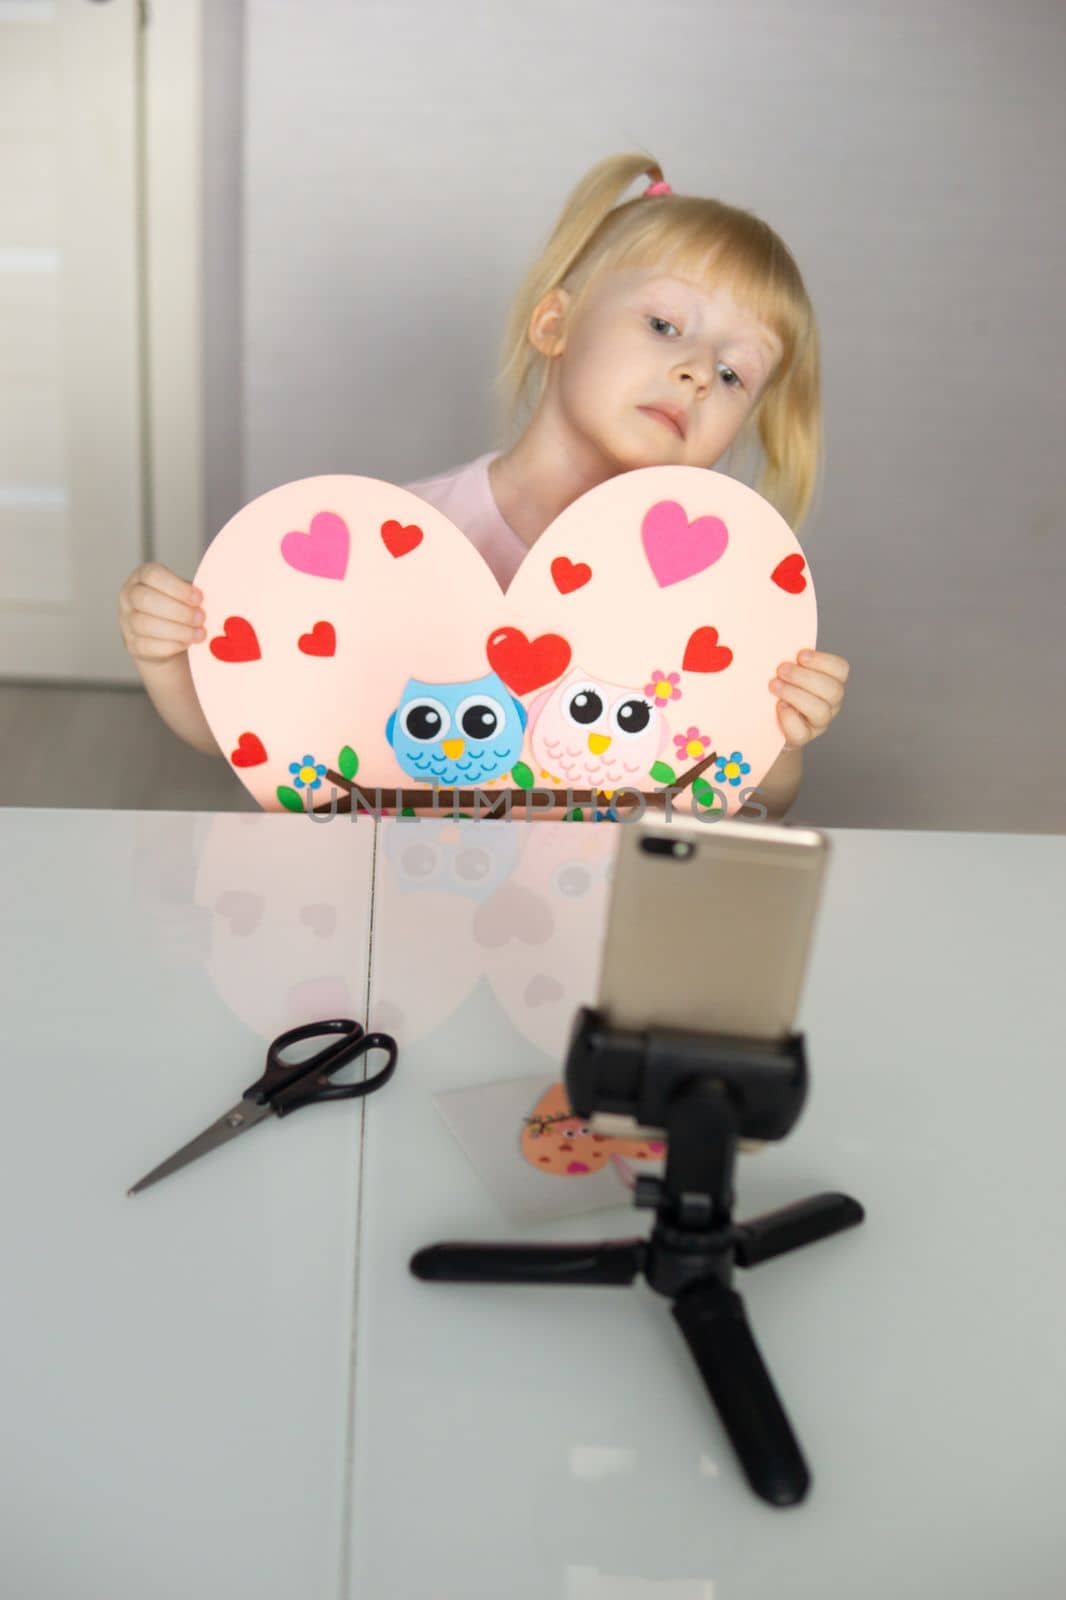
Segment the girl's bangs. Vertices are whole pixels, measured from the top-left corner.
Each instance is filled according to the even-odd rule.
[[[797,267],[777,236],[757,218],[730,208],[716,218],[707,217],[705,201],[697,200],[689,217],[680,214],[686,200],[679,196],[671,202],[672,217],[667,228],[662,211],[621,232],[615,240],[606,243],[592,276],[606,269],[654,269],[686,278],[709,290],[724,288],[743,308],[777,334],[784,350],[772,383],[787,374],[797,350],[804,345],[812,327],[812,311]]]

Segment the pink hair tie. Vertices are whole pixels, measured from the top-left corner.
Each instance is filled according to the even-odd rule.
[[[669,194],[673,193],[672,186],[668,183],[664,181],[659,181],[649,186],[644,192],[644,197],[648,197],[663,194]]]

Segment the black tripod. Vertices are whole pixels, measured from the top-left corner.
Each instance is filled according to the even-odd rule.
[[[732,1287],[733,1266],[751,1267],[863,1221],[860,1203],[841,1193],[822,1193],[740,1224],[732,1220],[733,1182],[737,1137],[779,1140],[795,1125],[807,1095],[807,1072],[802,1033],[778,1043],[662,1030],[636,1034],[610,1028],[597,1013],[585,1007],[578,1013],[567,1056],[566,1085],[575,1114],[614,1113],[668,1134],[665,1178],[639,1178],[634,1203],[655,1209],[657,1218],[649,1238],[574,1245],[441,1243],[417,1251],[409,1266],[417,1278],[439,1281],[626,1286],[642,1272],[651,1288],[672,1300],[672,1310],[753,1490],[772,1505],[784,1506],[804,1499],[811,1475],[753,1335],[742,1300]]]

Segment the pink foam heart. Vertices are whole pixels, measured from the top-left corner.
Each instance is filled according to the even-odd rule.
[[[310,575],[339,580],[344,577],[348,561],[350,538],[348,526],[341,517],[331,512],[320,512],[312,518],[307,532],[297,530],[286,533],[281,541],[281,551],[284,561],[296,570]]]
[[[719,560],[727,547],[729,536],[725,523],[717,516],[702,516],[689,520],[682,505],[675,501],[664,500],[651,507],[643,519],[641,537],[650,566],[660,587],[670,586],[702,572]]]

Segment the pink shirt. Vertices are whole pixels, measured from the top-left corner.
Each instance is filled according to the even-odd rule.
[[[466,535],[481,554],[505,591],[530,549],[503,518],[493,496],[487,466],[501,451],[490,451],[466,464],[436,476],[401,485],[428,502],[444,514]]]

